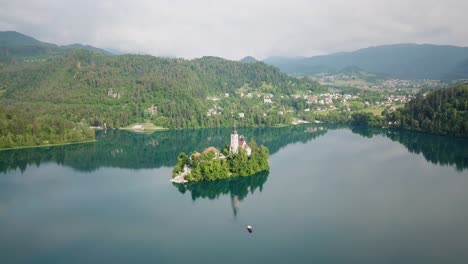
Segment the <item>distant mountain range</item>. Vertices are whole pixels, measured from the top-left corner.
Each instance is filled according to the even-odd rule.
[[[272,57],[268,58],[263,62],[277,67],[284,72],[297,75],[313,75],[321,73],[336,73],[343,69],[351,66],[355,66],[369,72],[393,78],[406,79],[468,79],[468,47],[462,47],[442,45],[418,44],[396,44],[394,45],[386,45],[366,48],[351,52],[341,52],[323,56],[305,57]]]
[[[87,45],[77,44],[67,45],[61,46],[40,41],[31,37],[14,31],[4,31],[0,33],[0,61],[4,61],[13,60],[19,58],[33,57],[38,56],[58,54],[71,50],[82,49],[104,54],[111,54],[111,52],[106,51],[106,50]]]
[[[418,44],[397,44],[372,47],[361,49],[351,52],[340,52],[322,56],[304,57],[271,57],[264,60],[265,63],[279,68],[283,72],[295,75],[314,75],[322,73],[329,74],[338,73],[344,69],[355,67],[367,72],[385,77],[403,79],[438,79],[445,80],[468,79],[468,47],[461,47],[444,45]],[[82,49],[108,55],[123,53],[115,50],[107,50],[87,45],[75,44],[62,46],[40,41],[31,37],[14,31],[0,32],[0,62],[26,58],[59,54],[72,50]],[[239,61],[247,63],[259,61],[252,56],[248,56]]]

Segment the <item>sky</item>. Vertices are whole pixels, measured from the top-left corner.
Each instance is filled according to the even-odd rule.
[[[271,56],[311,56],[343,51],[350,51],[371,46],[400,43],[424,43],[468,46],[468,0],[289,0],[285,1],[275,0],[166,0],[114,0],[110,1],[88,0],[0,0],[0,31],[14,30],[42,41],[62,45],[77,43],[87,44],[102,48],[114,49],[127,52],[176,57],[192,58],[210,55],[236,60],[248,55],[261,59]]]

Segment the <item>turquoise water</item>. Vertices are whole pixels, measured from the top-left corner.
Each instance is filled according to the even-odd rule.
[[[49,148],[8,151],[0,151],[0,263],[468,263],[468,140],[409,132],[393,132],[377,129],[369,129],[288,127],[273,129],[239,129],[240,133],[270,148],[270,171],[254,176],[225,181],[178,185],[168,182],[179,151],[201,150],[211,145],[219,147],[228,142],[230,130],[165,131],[148,135],[139,135],[118,131],[99,134],[96,143]],[[250,235],[244,228],[251,224],[255,230]]]

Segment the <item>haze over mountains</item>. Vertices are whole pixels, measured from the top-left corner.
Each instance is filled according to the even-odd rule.
[[[264,63],[277,67],[282,71],[289,74],[298,75],[333,74],[350,67],[357,67],[365,71],[385,76],[390,78],[407,79],[438,79],[443,80],[468,79],[468,47],[461,47],[445,45],[419,44],[394,44],[365,48],[350,52],[342,52],[319,56],[307,57],[270,57],[264,60]],[[87,45],[76,44],[61,46],[49,43],[42,42],[33,38],[14,31],[0,32],[0,61],[6,61],[23,58],[62,53],[68,50],[83,49],[109,55],[122,53],[117,51],[110,51]],[[242,62],[254,62],[259,61],[250,55],[240,60]]]
[[[279,68],[286,73],[300,75],[311,75],[321,73],[335,73],[346,67],[356,66],[366,71],[383,75],[388,77],[402,79],[464,79],[468,78],[468,47],[461,47],[444,45],[418,44],[397,44],[393,45],[386,45],[366,48],[351,52],[341,52],[328,55],[311,57],[307,58],[301,57],[292,58],[288,57],[273,57],[267,58],[264,62]]]

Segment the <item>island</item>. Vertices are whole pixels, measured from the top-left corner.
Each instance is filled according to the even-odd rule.
[[[248,144],[244,137],[238,135],[235,125],[231,135],[230,144],[223,147],[221,151],[212,146],[205,149],[202,153],[194,152],[188,155],[183,152],[178,155],[178,160],[173,170],[173,177],[172,181],[176,183],[194,182],[201,181],[211,181],[242,176],[250,176],[269,169],[269,165],[268,161],[269,155],[269,150],[264,146],[258,146],[253,138]]]

